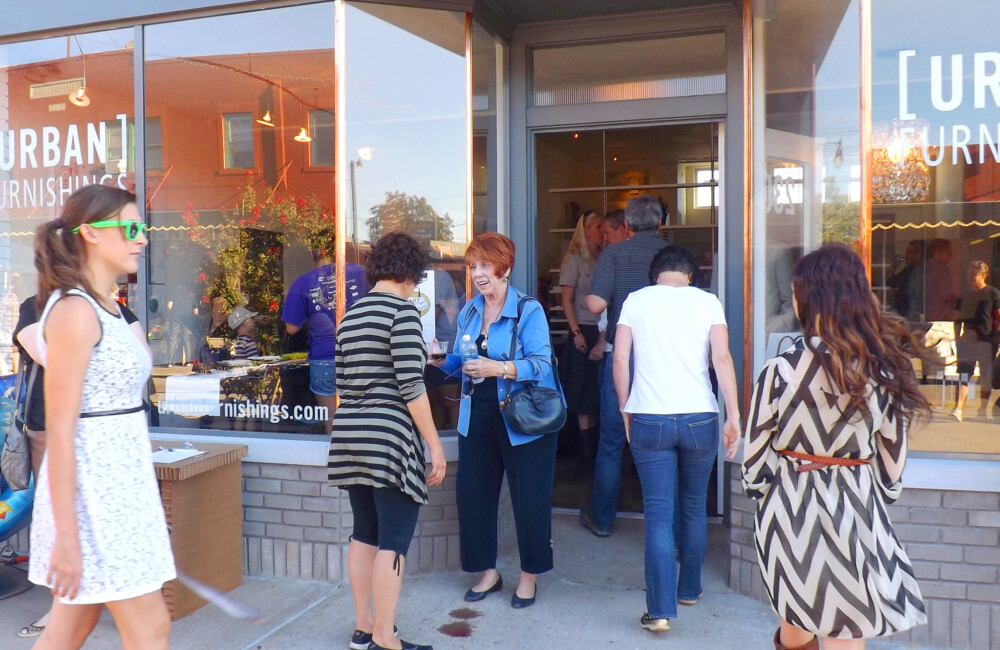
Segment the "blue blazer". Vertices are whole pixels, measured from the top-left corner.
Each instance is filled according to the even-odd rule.
[[[497,377],[497,402],[501,402],[510,390],[516,389],[519,382],[530,382],[556,389],[555,370],[551,362],[551,346],[546,316],[540,303],[534,300],[529,301],[524,305],[514,360],[509,358],[512,334],[517,316],[517,303],[525,294],[509,286],[506,299],[498,318],[489,328],[489,343],[486,355],[491,359],[511,361],[517,370],[517,381],[513,382]],[[482,328],[485,300],[482,295],[478,295],[464,306],[457,319],[457,335],[453,347],[457,350],[463,335],[469,334],[474,342],[478,337]],[[465,437],[468,433],[472,399],[461,399],[458,426],[459,433]],[[452,376],[460,376],[462,364],[460,354],[449,353],[441,367],[444,372]],[[537,440],[540,436],[530,436],[514,432],[508,425],[507,430],[512,445],[518,445]],[[470,380],[463,376],[463,383]]]

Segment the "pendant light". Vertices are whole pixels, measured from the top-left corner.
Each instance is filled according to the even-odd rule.
[[[272,86],[269,82],[267,92],[267,109],[263,116],[255,120],[259,124],[273,128],[275,125],[271,113],[271,98]]]
[[[298,142],[305,143],[311,142],[312,138],[309,134],[307,126],[301,126],[300,131],[293,139]],[[302,104],[300,101],[300,117],[302,117],[304,113],[304,109]],[[305,123],[304,119],[303,121],[304,125]]]
[[[77,37],[74,35],[73,37],[78,46],[83,64],[83,83],[81,87],[68,95],[68,100],[76,106],[81,107],[89,106],[91,101],[86,92],[86,59]]]

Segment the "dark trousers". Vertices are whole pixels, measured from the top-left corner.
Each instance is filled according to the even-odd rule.
[[[553,568],[553,554],[551,540],[551,506],[557,434],[545,434],[527,444],[512,446],[496,401],[477,401],[472,405],[468,436],[459,436],[459,455],[457,475],[457,499],[462,569],[468,572],[480,572],[496,567],[498,536],[498,506],[503,477],[506,472],[512,503],[522,572],[540,574]]]

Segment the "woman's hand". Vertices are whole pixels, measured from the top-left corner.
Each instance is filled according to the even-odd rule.
[[[446,463],[444,451],[442,446],[440,444],[429,448],[429,452],[431,464],[431,471],[427,479],[428,485],[433,486],[441,484],[445,478],[446,470]]]
[[[585,338],[581,332],[578,331],[574,334],[573,339],[574,345],[579,352],[583,353],[587,353],[587,343]]]
[[[588,357],[590,361],[598,361],[602,360],[605,352],[605,344],[601,341],[590,350]]]
[[[741,427],[738,419],[727,418],[725,422],[723,432],[726,449],[726,457],[731,460],[735,458],[739,449],[741,437]]]
[[[53,595],[71,600],[75,598],[79,590],[82,572],[82,561],[79,541],[74,535],[57,535],[50,557],[47,580],[52,586]]]
[[[484,377],[501,377],[504,373],[504,366],[503,362],[483,357],[467,361],[463,366],[462,371],[467,375],[474,378]]]

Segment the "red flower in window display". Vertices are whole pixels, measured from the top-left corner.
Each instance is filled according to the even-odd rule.
[[[272,301],[270,305],[269,306],[269,311],[277,311],[279,305],[278,301]]]

